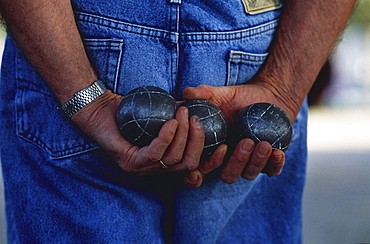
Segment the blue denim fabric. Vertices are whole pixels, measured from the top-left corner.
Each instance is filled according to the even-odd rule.
[[[306,160],[306,132],[307,106],[304,105],[294,125],[294,142],[286,154],[288,160],[281,176],[271,178],[261,174],[254,182],[240,178],[233,186],[223,183],[215,173],[208,176],[200,189],[189,189],[183,185],[178,175],[136,177],[121,170],[97,144],[83,134],[76,126],[66,121],[56,108],[59,104],[41,76],[36,72],[13,42],[8,37],[3,58],[1,84],[1,154],[5,188],[9,243],[163,243],[171,240],[176,243],[299,243],[301,239],[301,201],[304,183]],[[176,0],[154,0],[137,3],[133,0],[72,0],[76,18],[88,55],[99,76],[113,92],[124,95],[133,88],[144,85],[160,86],[180,100],[183,87],[205,84],[217,86],[243,84],[254,76],[264,61],[275,30],[278,24],[279,10],[253,15],[246,14],[241,0],[222,1]]]

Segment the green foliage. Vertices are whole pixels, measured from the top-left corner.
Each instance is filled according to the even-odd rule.
[[[357,5],[355,9],[351,18],[351,24],[360,25],[366,27],[366,26],[370,26],[370,0],[359,0]]]

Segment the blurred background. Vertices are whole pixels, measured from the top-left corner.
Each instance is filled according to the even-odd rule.
[[[358,5],[341,39],[328,62],[324,67],[310,93],[309,100],[311,105],[308,130],[308,141],[309,155],[308,174],[304,199],[304,243],[310,244],[315,243],[370,243],[370,103],[370,0],[360,0]]]
[[[310,113],[308,131],[309,163],[303,210],[304,221],[303,225],[304,243],[334,243],[338,244],[359,243],[370,243],[370,85],[370,0],[360,0],[356,9],[346,29],[327,63],[324,67],[309,95]],[[6,243],[5,232],[6,226],[4,216],[3,182],[0,175],[0,244]],[[5,33],[0,33],[0,50],[2,50]]]

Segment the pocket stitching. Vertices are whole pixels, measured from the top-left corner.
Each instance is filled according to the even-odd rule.
[[[242,64],[243,65],[252,65],[254,66],[259,65],[258,68],[259,69],[261,65],[262,65],[268,55],[268,53],[258,54],[241,51],[239,51],[231,50],[229,53],[227,65],[227,72],[228,72],[227,76],[226,85],[235,85],[241,83],[245,83],[249,80],[247,79],[241,82],[239,78],[238,79]],[[254,73],[252,76],[249,77],[253,77]],[[235,66],[237,67],[232,67]]]
[[[107,48],[107,43],[109,43],[109,49],[118,53],[116,64],[114,65],[115,69],[115,74],[113,80],[113,85],[111,88],[113,93],[117,93],[118,89],[119,82],[119,77],[121,65],[120,64],[122,60],[123,53],[123,49],[124,41],[121,39],[84,39],[85,48],[91,50],[103,48]],[[99,43],[99,45],[94,45],[95,43]],[[118,45],[113,45],[113,44],[117,44]]]

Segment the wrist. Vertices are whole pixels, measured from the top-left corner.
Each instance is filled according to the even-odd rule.
[[[71,99],[67,102],[59,107],[57,108],[69,119],[71,119],[74,115],[76,113],[83,108],[95,100],[102,95],[107,91],[107,89],[101,80],[98,80],[94,82],[94,83],[78,92],[74,94],[73,98]]]
[[[115,120],[115,117],[120,103],[122,99],[122,96],[115,94],[112,91],[108,90],[106,92],[80,110],[70,119],[89,135],[93,134],[90,130],[91,125],[95,125],[99,124],[103,120],[107,119],[111,119]]]
[[[263,89],[266,90],[273,95],[276,100],[277,104],[275,104],[283,109],[287,114],[292,123],[294,121],[300,110],[302,104],[306,96],[305,93],[300,93],[301,86],[299,88],[299,82],[295,82],[287,79],[286,80],[275,78],[270,76],[258,75],[251,83],[259,86]]]

